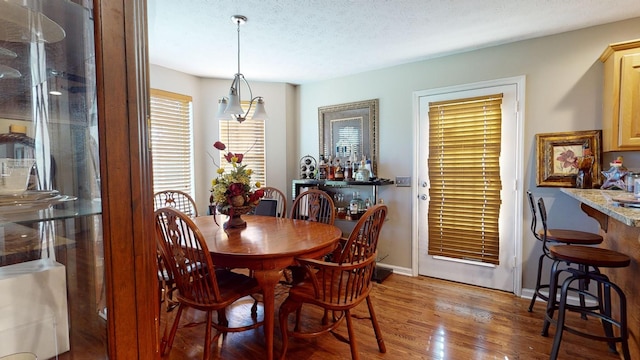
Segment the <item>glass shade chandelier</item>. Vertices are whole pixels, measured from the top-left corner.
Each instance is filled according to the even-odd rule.
[[[263,97],[259,96],[253,97],[251,89],[249,84],[240,70],[240,26],[247,21],[247,17],[240,15],[235,15],[230,18],[237,25],[238,59],[238,70],[231,85],[228,97],[221,98],[218,102],[218,108],[217,119],[235,119],[241,123],[245,121],[255,102],[255,110],[251,118],[254,119],[262,119],[266,120],[268,117],[265,110]],[[241,87],[244,82],[249,92],[249,96],[250,100],[249,107],[246,112],[242,110],[241,101]]]

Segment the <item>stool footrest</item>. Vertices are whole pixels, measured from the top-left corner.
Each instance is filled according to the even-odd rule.
[[[545,324],[541,335],[546,336],[550,323],[557,325],[550,359],[556,359],[558,354],[563,332],[568,332],[591,340],[607,342],[611,351],[617,354],[616,343],[621,343],[624,360],[630,359],[628,340],[629,335],[627,326],[626,301],[625,294],[619,286],[611,282],[606,275],[592,272],[581,273],[577,272],[565,279],[562,284],[560,302],[548,302],[547,311],[545,315]],[[597,283],[597,306],[574,305],[567,303],[568,294],[571,288],[571,284],[576,281],[593,281]],[[578,312],[585,316],[591,316],[600,320],[603,326],[604,336],[586,332],[566,325],[565,318],[567,310]],[[612,314],[611,293],[617,294],[620,308],[618,314]],[[594,296],[586,290],[578,290],[577,294],[585,296]],[[554,310],[558,310],[558,316],[557,321],[553,319]],[[619,329],[619,335],[615,336],[614,326]],[[549,296],[555,298],[555,290]]]

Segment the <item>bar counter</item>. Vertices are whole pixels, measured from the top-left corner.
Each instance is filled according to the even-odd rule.
[[[569,188],[562,188],[561,191],[569,196],[574,198],[581,202],[581,209],[587,214],[598,221],[600,225],[600,233],[604,238],[603,243],[599,246],[626,254],[632,259],[628,267],[617,269],[602,269],[602,272],[609,276],[612,281],[622,288],[627,298],[627,319],[629,331],[629,346],[632,359],[640,359],[640,279],[640,220],[640,208],[623,207],[613,200],[614,198],[629,197],[630,193],[614,190],[579,189]]]

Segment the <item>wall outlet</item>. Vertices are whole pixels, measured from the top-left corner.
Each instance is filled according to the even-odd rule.
[[[395,179],[396,188],[397,187],[411,187],[411,177],[409,176],[397,176]]]

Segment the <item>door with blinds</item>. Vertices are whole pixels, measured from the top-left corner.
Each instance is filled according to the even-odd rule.
[[[519,290],[520,260],[517,256],[521,243],[521,213],[518,201],[522,152],[518,106],[518,86],[524,86],[511,79],[475,85],[465,88],[460,87],[434,90],[421,93],[417,96],[419,108],[418,171],[419,182],[417,187],[418,215],[417,231],[419,252],[419,274],[454,281],[512,292]]]

